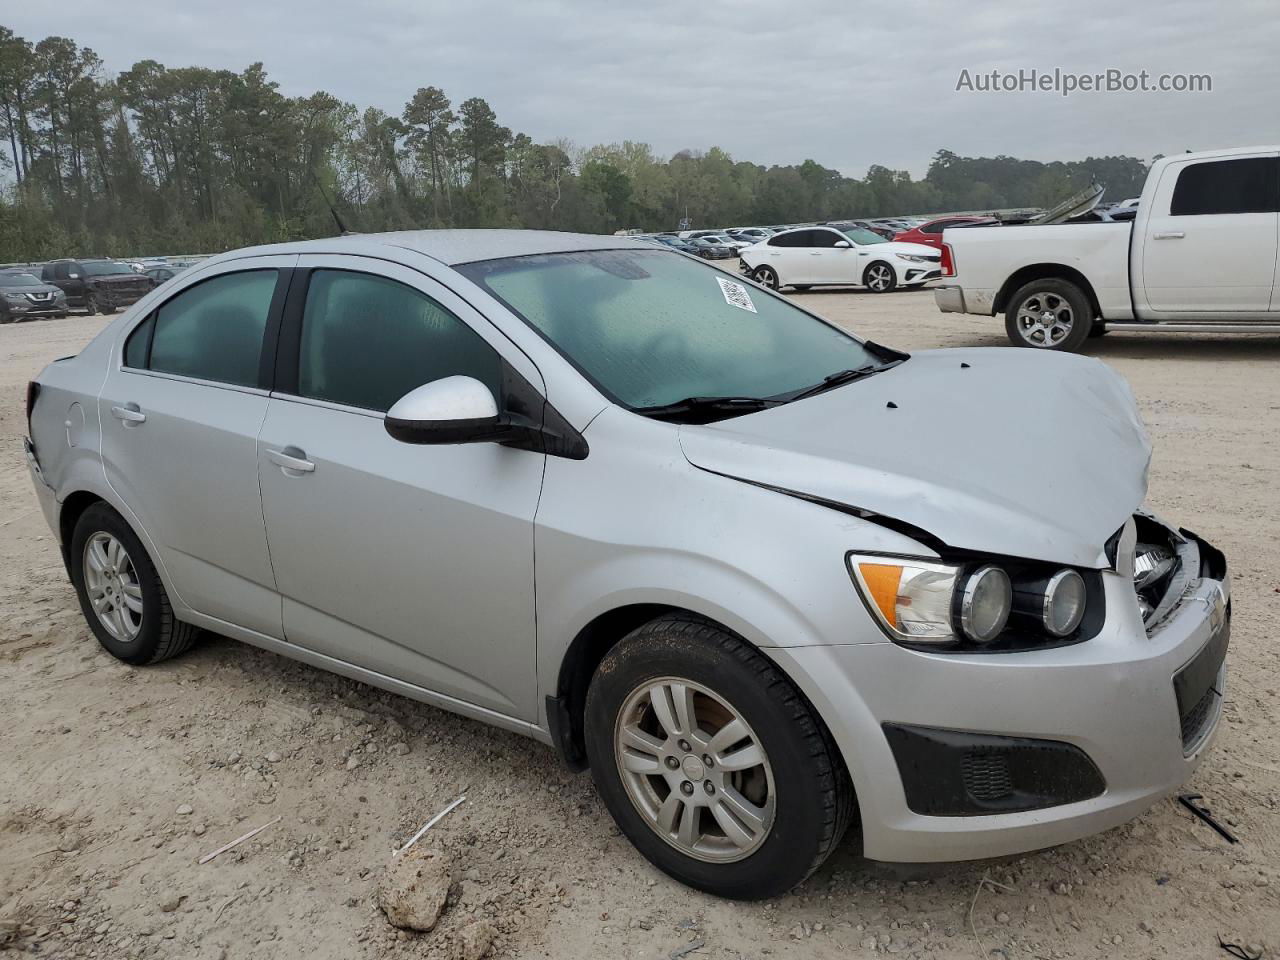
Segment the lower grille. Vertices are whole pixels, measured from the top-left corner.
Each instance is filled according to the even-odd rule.
[[[1181,736],[1184,749],[1191,746],[1200,736],[1212,713],[1217,693],[1216,689],[1210,688],[1186,713],[1181,716]]]
[[[992,752],[971,751],[966,753],[961,762],[961,773],[964,786],[969,795],[978,800],[989,803],[1003,799],[1011,795],[1014,789],[1005,756]]]

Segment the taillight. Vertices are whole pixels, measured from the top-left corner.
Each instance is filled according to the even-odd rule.
[[[954,277],[956,274],[953,251],[950,245],[945,242],[941,244],[941,271],[943,276],[948,277]]]
[[[33,410],[40,391],[40,384],[35,381],[29,381],[27,389],[26,400],[26,411],[28,426],[28,435],[31,435],[31,425]]]

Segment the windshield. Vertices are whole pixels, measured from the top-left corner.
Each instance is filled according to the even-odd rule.
[[[860,245],[878,244],[888,242],[885,238],[874,232],[868,229],[857,227],[851,227],[841,230],[853,243]]]
[[[663,406],[692,397],[783,398],[819,384],[830,374],[879,362],[861,342],[759,288],[683,256],[656,250],[610,250],[529,256],[461,265],[458,270],[502,300],[563,354],[606,395],[632,409]]]
[[[11,287],[43,286],[43,282],[33,275],[25,273],[10,273],[6,274],[0,274],[0,285]]]
[[[86,276],[101,276],[121,274],[131,274],[136,273],[127,264],[103,261],[92,261],[81,263]]]

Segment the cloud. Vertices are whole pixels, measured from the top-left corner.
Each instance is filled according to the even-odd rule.
[[[935,150],[1047,160],[1122,153],[1139,156],[1275,140],[1275,91],[1280,84],[1280,26],[1269,0],[1242,0],[1217,6],[1185,0],[1097,0],[1051,5],[906,0],[877,4],[830,0],[659,0],[629,4],[558,0],[438,2],[434,0],[282,0],[177,6],[63,0],[56,28],[97,51],[113,72],[142,59],[240,70],[259,60],[287,95],[326,90],[344,100],[397,113],[418,86],[441,86],[456,103],[473,95],[487,98],[503,124],[543,141],[566,137],[581,145],[630,139],[649,142],[660,155],[719,145],[738,158],[763,163],[796,163],[808,157],[856,176],[874,162],[922,174]],[[979,94],[954,90],[960,71],[1055,69],[1081,73],[1107,70],[1212,74],[1213,92],[1200,94]],[[43,8],[33,5],[5,16],[6,24],[32,41],[42,38],[51,25]]]

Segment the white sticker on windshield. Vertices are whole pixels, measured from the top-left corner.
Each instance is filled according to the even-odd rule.
[[[726,302],[730,305],[753,313],[757,312],[746,288],[740,283],[721,277],[716,277]]]

